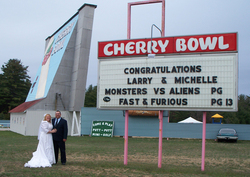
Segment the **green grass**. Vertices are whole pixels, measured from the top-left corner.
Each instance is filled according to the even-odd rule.
[[[36,149],[38,141],[36,136],[24,136],[8,131],[0,131],[0,176],[65,176],[145,176],[217,176],[250,176],[250,141],[238,141],[238,143],[220,143],[210,140],[206,140],[206,148],[205,171],[201,172],[201,150],[202,144],[201,140],[193,139],[163,139],[163,145],[162,168],[158,168],[158,139],[154,138],[129,138],[128,145],[128,165],[123,165],[124,143],[124,139],[119,137],[108,138],[100,137],[69,137],[66,143],[67,163],[65,166],[59,164],[55,165],[51,168],[23,168],[24,164],[31,159],[33,153]]]

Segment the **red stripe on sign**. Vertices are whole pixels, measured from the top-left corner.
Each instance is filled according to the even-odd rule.
[[[190,53],[194,52],[198,53],[205,52],[210,52],[233,51],[237,51],[237,33],[228,33],[226,34],[199,35],[193,36],[167,37],[162,38],[144,39],[125,40],[115,41],[98,42],[98,58],[132,56],[140,56],[147,55],[151,53],[158,54],[163,54],[186,53]]]

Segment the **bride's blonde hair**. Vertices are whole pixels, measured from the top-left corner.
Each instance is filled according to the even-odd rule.
[[[49,114],[45,114],[44,119],[44,121],[46,121],[46,117],[49,116],[50,116],[50,121],[49,121],[51,124],[51,115]]]

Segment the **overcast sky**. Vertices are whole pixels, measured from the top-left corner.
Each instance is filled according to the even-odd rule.
[[[33,81],[44,55],[45,39],[52,34],[77,12],[80,7],[85,3],[97,5],[95,12],[91,46],[87,85],[97,85],[98,62],[97,55],[97,41],[121,40],[127,38],[127,4],[130,2],[136,2],[136,0],[89,0],[87,1],[81,0],[6,0],[0,0],[0,22],[1,26],[0,35],[0,62],[1,66],[10,59],[20,59],[24,66],[29,66],[28,73],[33,83]],[[250,63],[249,57],[250,49],[250,0],[211,0],[207,1],[199,0],[166,0],[165,36],[179,36],[205,34],[227,33],[238,32],[239,72],[239,85],[238,94],[250,95],[249,67]],[[154,24],[161,28],[161,3],[147,5],[135,6],[132,7],[132,21],[131,38],[150,38],[151,34],[151,26]],[[154,30],[153,37],[160,37],[159,31]]]

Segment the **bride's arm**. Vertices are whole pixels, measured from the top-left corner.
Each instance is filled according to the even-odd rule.
[[[57,131],[57,129],[53,129],[47,132],[48,133],[56,133]]]
[[[55,129],[51,130],[49,128],[49,123],[44,121],[45,122],[42,122],[41,126],[42,130],[46,133],[54,133],[58,130]]]

